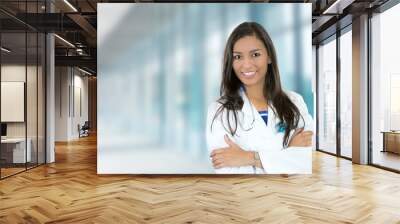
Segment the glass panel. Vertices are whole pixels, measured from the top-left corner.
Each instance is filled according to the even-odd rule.
[[[351,30],[340,37],[340,60],[341,66],[340,89],[340,109],[341,131],[341,155],[347,157],[352,158],[352,34]]]
[[[380,14],[378,14],[372,18],[372,53],[372,78],[371,82],[372,88],[372,141],[372,163],[393,169],[400,170],[400,107],[399,103],[400,87],[400,64],[398,61],[398,52],[400,52],[400,43],[398,42],[400,35],[394,28],[398,26],[398,21],[400,21],[400,5],[397,5],[392,8]]]
[[[38,121],[38,163],[41,164],[45,163],[45,61],[46,57],[45,50],[45,35],[40,33],[38,36],[39,40],[38,41],[38,62],[39,60],[38,67]]]
[[[37,100],[38,96],[37,82],[38,66],[37,68],[38,60],[38,36],[36,31],[32,30],[28,30],[27,33],[27,101],[27,138],[28,150],[30,147],[30,160],[27,164],[27,168],[33,167],[37,165],[38,155],[37,140],[38,124],[37,126],[38,108],[37,106],[38,102]],[[27,13],[36,13],[40,10],[38,8],[38,4],[35,0],[34,2],[27,2]],[[39,17],[32,17],[34,18],[29,18],[33,23],[37,23],[39,21],[34,21]]]
[[[325,44],[320,46],[318,50],[319,54],[318,62],[319,66],[318,76],[319,80],[318,87],[318,99],[319,115],[318,131],[319,149],[325,151],[336,154],[336,41],[335,39]]]
[[[25,102],[26,80],[26,34],[21,32],[22,33],[2,33],[1,38],[2,48],[8,50],[1,50],[1,118],[3,129],[1,144],[1,166],[3,167],[1,171],[3,177],[11,175],[21,171],[25,170],[26,160],[30,158],[30,151],[26,152],[26,137]]]
[[[45,53],[45,38],[44,34],[38,34],[37,31],[21,22],[15,20],[0,12],[1,48],[1,87],[2,101],[0,109],[1,110],[2,132],[2,141],[0,147],[0,174],[1,178],[11,175],[37,165],[45,161],[44,141],[45,127],[45,80],[44,75]],[[20,16],[24,13],[43,13],[45,9],[45,0],[40,1],[1,1],[0,6]],[[35,23],[34,18],[27,17],[31,22]]]
[[[38,39],[36,31],[27,33],[28,42],[27,68],[27,129],[27,134],[28,150],[30,147],[31,154],[27,154],[31,157],[28,160],[28,168],[32,167],[37,165],[37,134],[38,130],[37,121],[37,102],[37,89],[37,76],[38,70],[37,65],[38,61],[37,52]]]

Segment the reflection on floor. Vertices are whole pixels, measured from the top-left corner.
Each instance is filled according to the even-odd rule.
[[[25,170],[25,168],[1,168],[1,178],[3,178],[11,175]]]
[[[398,154],[393,153],[389,152],[383,152],[376,150],[373,154],[373,164],[374,164],[386,167],[393,169],[399,170],[400,172],[400,155]]]
[[[56,145],[56,161],[0,181],[0,223],[146,223],[310,223],[399,223],[400,217],[400,193],[400,175],[395,173],[369,166],[353,164],[349,161],[319,152],[313,153],[313,175],[97,175],[97,144],[95,136],[76,141]]]
[[[3,178],[4,178],[11,175],[24,171],[33,167],[37,166],[37,164],[35,163],[27,163],[25,168],[25,164],[4,164],[4,163],[0,165],[2,167],[0,171],[1,173],[0,177]]]

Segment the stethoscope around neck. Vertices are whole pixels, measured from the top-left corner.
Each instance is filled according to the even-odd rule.
[[[240,121],[239,123],[241,127],[244,131],[249,131],[253,129],[254,127],[255,119],[255,115],[254,111],[255,109],[251,102],[249,98],[247,97],[246,92],[244,85],[241,85],[240,88],[241,93],[244,94],[244,95],[247,99],[247,103],[249,104],[249,108],[251,108],[252,120],[252,121],[248,128],[244,127],[243,128],[243,123],[242,125]],[[243,118],[245,119],[245,116],[242,110],[242,115],[244,116]]]
[[[249,131],[253,129],[254,127],[256,116],[254,111],[256,110],[254,106],[252,104],[249,98],[248,98],[246,94],[245,97],[247,98],[247,102],[249,105],[250,110],[251,108],[252,120],[249,126],[250,127],[243,127],[243,123],[242,125],[239,121],[239,123],[241,127],[244,131]],[[284,132],[285,130],[285,125],[283,122],[279,122],[276,126],[277,132]],[[243,85],[240,87],[240,91],[244,94],[245,94],[245,88]],[[270,107],[271,109],[271,105],[268,104],[268,110],[267,110],[268,112]],[[244,117],[244,114],[242,110],[243,115]]]

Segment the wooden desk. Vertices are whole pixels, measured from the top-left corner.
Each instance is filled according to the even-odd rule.
[[[8,138],[4,139],[1,139],[2,148],[2,152],[1,153],[2,159],[5,159],[7,163],[20,163],[31,162],[31,140],[29,137],[27,140],[28,144],[27,145],[26,155],[25,152],[25,138]]]
[[[400,154],[400,131],[393,132],[391,131],[385,131],[380,133],[383,133],[383,152],[390,152],[398,154]]]

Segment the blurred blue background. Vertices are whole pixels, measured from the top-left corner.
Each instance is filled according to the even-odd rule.
[[[313,110],[312,73],[311,4],[232,3],[198,4],[153,4],[103,3],[98,5],[98,158],[98,173],[169,174],[213,173],[206,146],[205,129],[207,105],[218,98],[222,67],[223,52],[228,36],[237,25],[246,21],[255,21],[263,25],[269,33],[276,47],[282,82],[285,89],[296,91],[303,96],[312,115]]]

